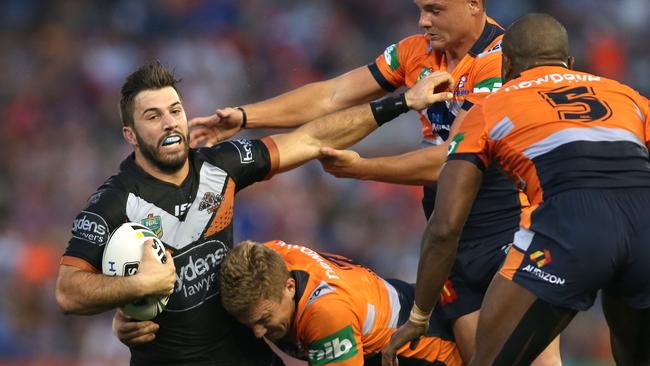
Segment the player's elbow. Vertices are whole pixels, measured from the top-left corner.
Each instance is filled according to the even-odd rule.
[[[71,296],[66,292],[63,285],[58,280],[55,292],[55,296],[57,304],[61,312],[66,315],[73,314],[78,314],[80,310],[77,302],[73,300]]]
[[[58,306],[61,312],[66,315],[75,314],[86,314],[84,307],[79,295],[74,292],[75,284],[70,283],[68,275],[60,273],[56,283],[55,292],[55,298]]]
[[[438,223],[432,222],[427,228],[422,245],[424,250],[434,248],[438,251],[446,251],[455,252],[462,229],[462,225],[456,225],[449,222]]]

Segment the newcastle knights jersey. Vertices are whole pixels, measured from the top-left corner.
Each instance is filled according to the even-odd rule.
[[[452,101],[435,103],[424,111],[418,112],[422,126],[423,142],[425,146],[441,144],[448,140],[452,122],[468,97],[477,97],[494,92],[501,87],[501,44],[504,31],[493,19],[488,18],[484,26],[483,32],[468,52],[453,70],[449,70],[456,82],[453,89],[454,95]],[[505,232],[517,227],[520,206],[525,203],[513,183],[511,183],[496,163],[487,171],[476,200],[463,230],[461,241],[465,241]],[[377,83],[390,93],[402,86],[411,87],[419,80],[433,72],[447,70],[447,61],[444,52],[432,48],[426,35],[421,34],[408,37],[390,46],[368,66]],[[435,186],[424,188],[423,207],[427,218],[431,215],[435,201]]]
[[[153,320],[161,325],[153,342],[131,348],[132,364],[250,365],[269,365],[273,356],[264,342],[253,337],[252,333],[227,314],[221,305],[218,288],[218,271],[227,252],[233,245],[232,217],[235,193],[241,189],[271,176],[278,166],[277,149],[271,138],[260,140],[240,140],[224,142],[212,148],[193,149],[189,151],[190,172],[182,184],[178,186],[161,181],[145,173],[135,162],[133,154],[123,161],[117,174],[109,178],[88,201],[87,205],[74,221],[71,240],[60,263],[77,267],[101,274],[102,254],[110,233],[125,222],[137,222],[149,227],[172,251],[177,273],[176,286],[164,312]]]

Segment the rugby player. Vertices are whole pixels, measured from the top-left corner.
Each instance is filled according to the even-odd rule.
[[[218,269],[226,253],[232,246],[232,220],[235,193],[252,184],[321,156],[320,148],[324,146],[342,147],[351,145],[377,126],[375,115],[390,119],[411,108],[420,109],[450,97],[449,92],[433,93],[436,86],[452,82],[449,73],[439,73],[427,78],[400,97],[398,101],[360,105],[309,123],[290,133],[275,135],[258,140],[237,140],[202,149],[190,149],[187,119],[175,77],[157,61],[143,66],[129,76],[123,85],[120,106],[124,138],[135,151],[122,162],[119,172],[108,179],[88,200],[87,205],[74,221],[72,236],[61,260],[56,287],[56,301],[65,314],[96,314],[150,295],[171,295],[165,310],[152,322],[137,322],[134,330],[124,319],[116,325],[120,338],[131,345],[131,365],[269,365],[273,360],[272,354],[263,341],[257,339],[223,311],[218,294]],[[173,252],[173,259],[162,265],[146,254],[136,275],[125,277],[106,276],[101,273],[102,253],[110,233],[125,222],[139,222],[153,230]]]
[[[399,325],[406,321],[413,302],[414,286],[398,280],[384,280],[369,269],[341,256],[316,252],[304,246],[289,244],[282,241],[272,241],[262,244],[248,241],[236,246],[227,256],[221,268],[221,290],[223,306],[228,312],[253,331],[257,337],[265,337],[295,357],[308,361],[310,365],[334,364],[343,366],[364,365],[380,365],[379,352]],[[432,318],[428,325],[428,332],[413,350],[407,344],[397,352],[401,366],[438,365],[456,366],[464,364],[448,327],[440,318]]]
[[[218,110],[215,116],[195,119],[191,123],[196,129],[192,131],[193,142],[211,144],[239,129],[245,120],[245,128],[291,127],[352,105],[382,96],[403,86],[410,86],[426,75],[437,70],[447,70],[455,79],[453,100],[435,104],[420,113],[424,148],[396,156],[362,160],[356,152],[325,149],[321,152],[329,158],[323,160],[326,170],[339,177],[347,177],[403,184],[424,185],[423,207],[427,220],[433,210],[435,199],[435,188],[440,169],[446,158],[449,137],[458,126],[454,119],[461,120],[464,112],[461,108],[466,96],[487,94],[501,87],[501,44],[503,29],[486,14],[484,0],[414,0],[420,11],[419,25],[425,33],[408,37],[390,46],[369,65],[358,68],[333,79],[309,84],[274,98],[235,109],[229,108]],[[453,322],[454,333],[465,360],[469,361],[472,355],[480,306],[490,281],[501,265],[518,226],[520,206],[526,203],[523,196],[502,172],[498,164],[493,164],[487,171],[480,191],[463,230],[456,261],[445,288],[440,304],[442,313]],[[561,365],[558,339],[537,365]]]
[[[476,342],[477,349],[471,365],[527,365],[567,326],[576,313],[592,306],[598,290],[602,290],[602,305],[610,330],[614,358],[618,365],[648,365],[650,361],[650,253],[650,226],[646,223],[650,210],[650,108],[648,100],[632,89],[615,81],[571,69],[573,61],[568,52],[568,37],[563,25],[547,14],[530,14],[513,23],[503,39],[503,88],[472,107],[463,122],[440,178],[436,209],[423,237],[413,312],[419,322],[430,313],[453,262],[460,233],[487,167],[497,161],[524,191],[531,204],[522,210],[520,225],[504,264],[491,283],[483,303]],[[393,365],[395,353],[403,344],[425,332],[424,327],[408,321],[396,334],[384,353],[384,365]]]

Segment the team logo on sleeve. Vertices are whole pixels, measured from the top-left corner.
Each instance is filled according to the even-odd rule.
[[[240,162],[243,164],[253,163],[255,160],[253,156],[253,146],[251,140],[240,139],[233,141],[228,141],[236,147],[239,153],[240,157]]]
[[[354,336],[354,333],[351,325],[349,325],[333,334],[311,343],[308,347],[308,356],[310,365],[314,365],[318,366],[322,365],[346,360],[358,354],[358,350]]]
[[[72,237],[79,239],[98,245],[103,245],[107,242],[109,234],[108,226],[104,218],[92,212],[82,211],[73,222],[72,229]]]
[[[502,79],[498,77],[490,78],[482,81],[476,84],[473,89],[473,93],[492,93],[498,91],[502,86]]]
[[[460,143],[464,138],[464,133],[457,133],[459,134],[455,135],[453,139],[448,148],[447,156],[451,155],[455,153]]]
[[[395,71],[400,65],[397,52],[397,44],[393,44],[386,48],[384,52],[384,58],[386,62],[389,66],[391,70]]]

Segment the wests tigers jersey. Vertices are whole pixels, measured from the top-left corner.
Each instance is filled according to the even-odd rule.
[[[87,205],[73,222],[72,236],[61,263],[101,274],[103,250],[111,232],[125,222],[140,223],[150,228],[172,251],[177,274],[176,286],[164,312],[154,319],[161,326],[153,342],[131,348],[133,364],[179,364],[186,362],[209,365],[258,364],[263,361],[244,350],[238,354],[237,349],[254,347],[256,343],[264,343],[253,338],[244,341],[234,333],[250,334],[221,308],[217,283],[218,270],[226,254],[233,245],[232,223],[234,196],[236,192],[273,174],[278,165],[277,149],[271,139],[226,141],[212,148],[191,149],[189,153],[190,171],[184,182],[179,186],[158,180],[144,172],[135,162],[133,154],[123,161],[117,174],[109,178],[88,201]]]

